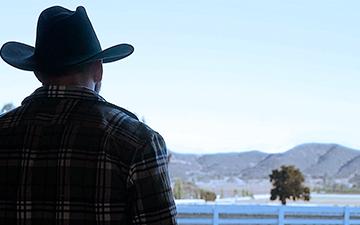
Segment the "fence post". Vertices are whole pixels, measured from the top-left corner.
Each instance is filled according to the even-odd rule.
[[[350,211],[349,207],[344,207],[344,220],[343,224],[345,225],[349,225],[350,223]]]
[[[218,212],[217,205],[214,205],[213,208],[213,225],[219,225],[219,216]]]
[[[279,208],[278,213],[278,225],[284,225],[284,207],[282,204]]]

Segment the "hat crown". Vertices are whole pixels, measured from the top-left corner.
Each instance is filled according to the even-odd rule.
[[[45,10],[40,14],[37,27],[37,31],[35,49],[34,55],[43,67],[38,70],[46,71],[55,70],[58,68],[63,68],[69,66],[72,64],[78,64],[87,59],[100,52],[101,48],[99,41],[88,17],[84,7],[77,7],[76,11],[71,11],[60,6],[54,6]]]

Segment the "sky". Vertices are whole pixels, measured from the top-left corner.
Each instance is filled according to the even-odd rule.
[[[197,153],[234,152],[257,150],[274,153],[285,151],[299,144],[312,142],[323,143],[336,143],[360,150],[360,103],[360,56],[359,1],[311,0],[265,0],[243,1],[238,0],[124,1],[88,1],[15,0],[3,2],[0,17],[0,44],[10,41],[18,41],[31,45],[35,43],[37,18],[42,10],[53,5],[61,5],[74,11],[79,4],[85,7],[99,38],[103,49],[121,43],[128,43],[136,47],[133,55],[120,61],[104,65],[104,74],[101,95],[109,101],[133,112],[164,137],[169,149],[178,152]],[[0,61],[0,105],[10,102],[20,106],[22,100],[41,85],[31,72],[18,70]]]

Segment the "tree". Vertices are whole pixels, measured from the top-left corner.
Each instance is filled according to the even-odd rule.
[[[183,184],[182,180],[178,179],[176,179],[174,186],[174,198],[177,199],[181,199],[183,194]]]
[[[216,199],[216,194],[214,192],[202,189],[200,189],[200,199],[204,199],[206,201],[215,201]]]
[[[141,119],[141,123],[142,121],[145,125],[146,123],[146,121],[145,116],[142,116]]]
[[[286,201],[287,199],[295,201],[295,200],[302,199],[306,201],[310,201],[310,189],[302,184],[305,180],[303,175],[300,170],[291,165],[287,166],[283,165],[280,169],[273,170],[269,176],[273,186],[271,190],[271,195],[270,200],[274,200],[279,199],[283,205],[286,205]]]
[[[13,103],[8,103],[4,105],[0,111],[0,114],[5,113],[15,108],[15,107]]]
[[[169,152],[167,156],[167,163],[169,164],[172,157],[173,156],[171,152]]]
[[[236,189],[233,190],[233,195],[234,197],[238,197],[238,190]]]

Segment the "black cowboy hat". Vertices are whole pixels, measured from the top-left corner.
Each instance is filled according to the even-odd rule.
[[[82,6],[77,7],[75,12],[59,6],[54,6],[44,10],[40,15],[38,19],[36,41],[35,48],[25,44],[17,42],[8,42],[3,45],[0,51],[0,54],[4,61],[13,66],[20,69],[30,71],[37,71],[50,72],[57,71],[97,60],[101,60],[105,63],[116,61],[129,56],[135,50],[130,44],[121,44],[102,50],[98,39],[85,10]]]

